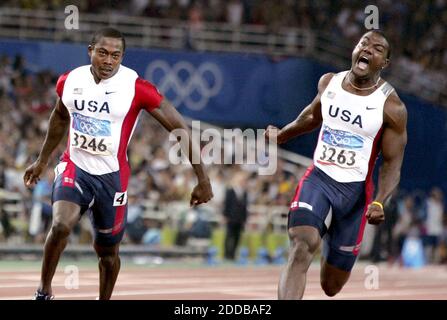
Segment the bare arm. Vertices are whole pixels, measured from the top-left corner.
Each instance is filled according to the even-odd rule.
[[[59,97],[50,116],[49,122],[49,126],[42,148],[36,161],[26,169],[24,176],[24,182],[27,187],[38,182],[40,176],[47,166],[50,156],[57,147],[65,135],[70,122],[70,117],[68,111],[62,102]]]
[[[209,179],[201,162],[200,153],[200,149],[198,145],[192,141],[190,131],[183,118],[167,99],[164,97],[159,107],[151,112],[151,115],[170,132],[176,129],[182,129],[188,136],[188,153],[189,160],[198,179],[198,186],[193,191],[191,199],[191,205],[198,204],[209,201],[213,196]],[[199,161],[192,161],[197,160]]]
[[[47,164],[52,153],[57,147],[65,135],[69,126],[70,122],[70,117],[67,109],[60,99],[58,98],[56,105],[52,112],[50,116],[49,123],[49,127],[41,150],[37,161]]]
[[[277,142],[280,144],[287,142],[288,140],[292,138],[308,132],[312,131],[320,126],[322,122],[321,107],[321,96],[332,78],[334,73],[327,73],[320,78],[318,85],[318,93],[310,104],[306,107],[303,110],[294,121],[288,124],[278,131],[277,136]],[[266,137],[272,137],[272,132],[270,131],[277,128],[270,126],[267,128]]]
[[[407,112],[405,106],[400,100],[396,94],[389,97],[385,105],[385,125],[382,139],[381,148],[383,159],[383,163],[379,171],[378,194],[377,192],[376,200],[382,203],[390,196],[392,192],[397,186],[400,180],[401,167],[403,162],[404,152],[407,141],[407,131],[406,127],[407,121]]]
[[[399,183],[400,179],[401,168],[403,160],[405,147],[407,142],[407,131],[406,127],[407,121],[407,113],[406,108],[395,92],[387,98],[384,108],[384,126],[381,145],[381,150],[383,158],[383,163],[379,171],[378,191],[375,200],[382,204],[385,202]],[[381,222],[385,219],[382,208],[378,205],[371,204],[368,209],[367,216],[371,224],[377,224]]]

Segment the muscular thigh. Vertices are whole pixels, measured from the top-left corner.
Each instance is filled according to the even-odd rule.
[[[65,225],[70,228],[70,229],[74,227],[79,220],[81,216],[80,211],[82,210],[78,204],[67,201],[61,200],[53,203],[53,224],[61,224]]]

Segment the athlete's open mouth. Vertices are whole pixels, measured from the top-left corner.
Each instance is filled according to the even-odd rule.
[[[361,56],[358,60],[357,64],[360,69],[363,70],[367,69],[369,65],[369,59],[367,57],[363,56]]]
[[[104,73],[109,73],[113,71],[113,68],[112,68],[108,66],[101,66],[103,67],[99,67],[99,70]]]

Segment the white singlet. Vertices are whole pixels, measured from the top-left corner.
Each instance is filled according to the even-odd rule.
[[[379,143],[382,131],[384,103],[394,89],[391,85],[385,82],[372,93],[366,96],[361,96],[348,92],[342,88],[342,82],[349,71],[345,71],[334,75],[321,97],[321,109],[323,121],[313,159],[314,165],[338,182],[350,182],[365,181],[372,172],[379,150]]]

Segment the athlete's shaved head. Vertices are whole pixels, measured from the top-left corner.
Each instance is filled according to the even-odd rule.
[[[126,45],[124,37],[122,33],[116,29],[110,27],[106,27],[98,30],[95,32],[90,43],[91,46],[93,46],[100,41],[100,39],[104,37],[121,39],[122,43],[122,49],[124,53]]]

